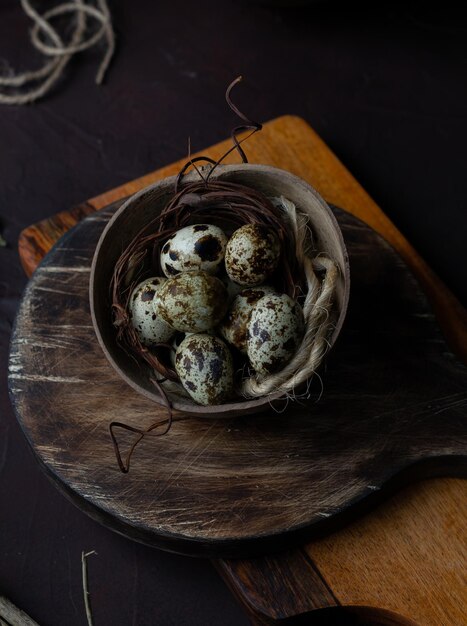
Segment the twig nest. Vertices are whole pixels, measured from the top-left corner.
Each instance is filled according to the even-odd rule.
[[[170,340],[175,333],[174,329],[155,312],[153,305],[156,294],[159,289],[167,280],[161,277],[152,277],[140,283],[133,291],[130,297],[130,317],[131,323],[135,329],[142,344],[147,347],[152,347],[159,343],[164,343]]]
[[[281,251],[280,243],[276,234],[269,228],[262,224],[246,224],[235,231],[227,243],[225,255],[225,269],[231,280],[241,285],[248,286],[259,285],[272,275],[278,264]]]
[[[158,291],[154,306],[155,312],[172,327],[178,331],[195,333],[209,330],[217,326],[225,314],[228,306],[227,291],[221,280],[203,271],[194,271],[182,273],[166,281]]]
[[[171,277],[179,273],[192,270],[201,270],[213,274],[217,273],[223,261],[227,242],[227,237],[220,227],[210,224],[193,224],[179,230],[169,238],[162,248],[160,256],[160,262],[162,270],[167,277]]]
[[[175,366],[182,385],[195,402],[202,405],[220,404],[232,396],[234,387],[233,363],[231,354],[224,342],[216,336],[205,334],[193,334],[186,337],[178,347],[175,358]]]
[[[305,325],[302,307],[286,294],[267,294],[258,301],[252,311],[248,327],[247,352],[250,363],[259,376],[265,376],[277,371],[290,360],[299,346],[303,337]]]
[[[257,302],[267,294],[276,293],[276,290],[270,286],[262,286],[258,287],[253,287],[242,290],[240,294],[235,297],[229,309],[227,314],[219,328],[221,335],[225,338],[227,342],[234,346],[243,353],[247,354],[247,343],[248,327],[253,310]]]
[[[217,406],[220,413],[233,410],[233,401],[242,409],[244,398],[257,399],[255,406],[264,406],[268,399],[288,394],[296,395],[303,383],[312,378],[334,338],[336,313],[342,318],[342,310],[333,311],[334,296],[338,306],[346,307],[346,295],[338,263],[327,254],[329,236],[345,269],[345,261],[330,213],[314,223],[315,199],[312,194],[303,199],[304,209],[285,197],[266,196],[252,186],[221,179],[194,181],[178,188],[159,214],[147,222],[150,206],[143,203],[140,209],[138,230],[114,264],[111,283],[112,319],[116,332],[116,344],[124,348],[116,353],[118,359],[122,352],[149,369],[149,375],[138,377],[130,366],[125,372],[134,384],[165,404],[197,413],[194,404],[200,404],[211,414]],[[149,351],[131,324],[131,293],[143,278],[165,271],[174,275],[160,281],[152,297],[153,310],[144,317],[170,325],[170,339]],[[261,189],[274,190],[277,178],[290,176],[273,171]],[[196,344],[188,343],[190,333],[212,336]],[[291,194],[295,194],[296,182],[294,178],[289,185]],[[221,353],[227,369],[220,371]],[[227,375],[233,359],[236,371]],[[188,345],[189,353],[186,361],[181,358]],[[211,363],[210,370],[204,369],[204,362]],[[142,195],[140,201],[149,202],[149,197]],[[93,298],[98,293],[93,285]],[[193,379],[200,372],[201,379]]]

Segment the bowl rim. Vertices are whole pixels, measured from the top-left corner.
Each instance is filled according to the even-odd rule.
[[[138,383],[124,371],[116,361],[107,347],[101,332],[95,312],[94,290],[96,270],[101,252],[109,232],[123,213],[143,196],[152,190],[159,188],[163,185],[168,187],[176,182],[177,174],[159,180],[146,186],[128,197],[113,215],[106,225],[100,236],[93,255],[89,281],[89,300],[92,323],[99,344],[108,361],[123,380],[140,394],[160,405],[167,406],[163,398],[155,392],[151,392]],[[343,256],[343,276],[344,286],[343,297],[338,319],[331,336],[331,349],[335,345],[346,317],[350,293],[350,271],[348,254],[344,239],[338,222],[329,205],[314,187],[298,176],[280,168],[262,164],[244,163],[238,164],[219,165],[213,173],[211,178],[216,179],[232,172],[253,171],[265,174],[276,173],[286,177],[293,183],[312,195],[330,220],[338,239]],[[195,414],[200,417],[230,417],[241,414],[254,413],[271,406],[273,402],[285,398],[285,394],[277,391],[264,396],[217,405],[207,405],[187,404],[180,400],[170,397],[171,407],[174,412],[185,414]],[[196,171],[191,171],[184,176],[185,180],[196,180],[200,177]]]

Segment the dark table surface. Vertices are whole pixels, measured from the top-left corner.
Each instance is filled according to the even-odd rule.
[[[6,378],[8,340],[18,302],[26,282],[16,250],[17,234],[28,224],[184,156],[189,134],[195,151],[226,137],[235,120],[222,99],[225,86],[240,73],[246,78],[236,98],[253,118],[264,121],[287,112],[306,118],[463,302],[467,303],[467,78],[467,23],[445,2],[430,14],[422,3],[405,3],[402,9],[391,3],[375,3],[373,11],[360,3],[321,2],[305,8],[261,6],[238,0],[157,3],[150,0],[116,0],[111,4],[118,38],[118,51],[105,86],[98,88],[93,83],[99,52],[87,52],[70,65],[65,78],[49,97],[30,107],[0,107],[0,221],[7,248],[0,249],[0,337],[2,377],[0,383],[0,591],[43,625],[84,625],[80,559],[82,550],[97,550],[89,563],[95,625],[246,624],[247,620],[209,562],[157,552],[112,533],[89,519],[60,495],[40,470],[16,422],[8,400]],[[0,57],[22,70],[40,62],[27,40],[28,21],[16,0],[2,0],[0,7]]]

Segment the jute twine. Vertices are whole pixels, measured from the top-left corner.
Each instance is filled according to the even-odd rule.
[[[301,345],[289,363],[281,370],[264,378],[254,376],[244,379],[241,386],[241,395],[252,398],[278,393],[295,397],[297,389],[316,373],[329,347],[329,339],[333,326],[333,316],[332,311],[339,271],[334,261],[325,255],[310,256],[312,248],[312,235],[307,216],[298,210],[293,202],[282,197],[275,200],[276,204],[282,208],[287,222],[295,237],[297,262],[303,269],[307,283],[307,291],[303,307],[305,323],[305,332]],[[321,280],[316,273],[325,273]]]
[[[95,4],[89,4],[84,0],[72,0],[63,3],[41,14],[32,6],[29,0],[20,0],[23,10],[34,22],[30,35],[31,44],[45,56],[51,58],[39,69],[16,74],[0,76],[0,104],[21,105],[34,102],[48,94],[63,74],[66,67],[73,56],[98,44],[101,40],[105,40],[106,48],[95,79],[97,84],[102,83],[115,49],[115,37],[112,25],[110,12],[106,0],[95,0]],[[56,17],[67,15],[74,19],[74,29],[69,43],[65,42],[51,22]],[[87,33],[90,19],[99,23],[98,29]]]

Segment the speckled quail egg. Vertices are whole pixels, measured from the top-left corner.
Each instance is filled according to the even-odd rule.
[[[262,224],[246,224],[234,232],[227,244],[225,255],[225,266],[227,273],[231,280],[241,285],[248,286],[260,285],[272,274],[278,265],[280,254],[280,243],[278,238],[272,230]]]
[[[175,366],[175,358],[176,352],[178,348],[184,339],[197,333],[185,333],[177,332],[173,339],[172,339],[169,359],[172,366]],[[205,334],[213,335],[215,333],[214,329],[209,331],[205,331],[204,335]]]
[[[201,271],[183,272],[166,281],[158,291],[155,306],[156,313],[170,325],[177,330],[184,332],[203,332],[215,327],[225,315],[228,305],[227,294],[224,284],[217,278]]]
[[[224,338],[242,352],[246,354],[247,350],[247,338],[248,326],[252,312],[257,302],[267,294],[277,293],[272,286],[264,286],[247,288],[242,290],[240,294],[236,296],[229,308],[226,316],[219,327],[219,331]]]
[[[304,331],[304,318],[301,306],[286,294],[268,294],[259,300],[253,309],[248,327],[247,352],[249,360],[256,373],[263,376],[281,369],[293,356],[300,344]]]
[[[190,335],[184,339],[177,350],[175,360],[175,367],[181,383],[194,401],[202,405],[208,405],[221,404],[233,394],[233,361],[229,350],[222,340],[212,335],[200,333]]]
[[[182,272],[194,270],[202,270],[212,274],[216,274],[224,258],[227,238],[223,231],[217,226],[208,224],[197,224],[187,226],[179,230],[169,238],[162,248],[160,258],[161,268],[166,276],[170,277]]]
[[[142,344],[148,347],[153,346],[158,343],[164,343],[170,340],[176,331],[155,313],[153,306],[154,299],[161,286],[166,282],[166,279],[161,277],[152,277],[140,283],[133,291],[130,297],[129,306],[131,323],[136,330]]]

